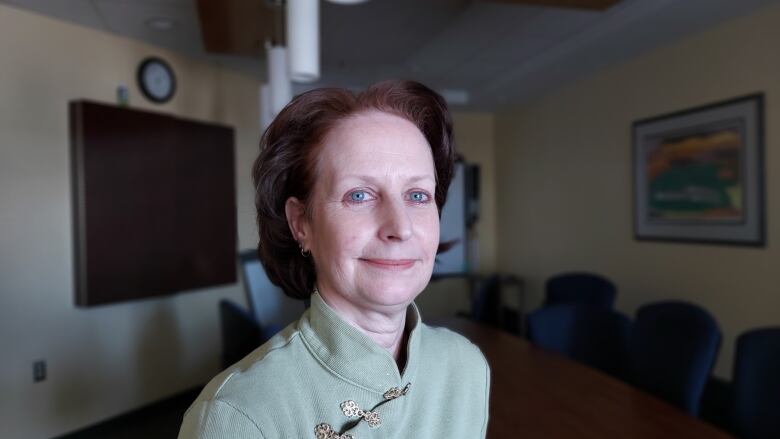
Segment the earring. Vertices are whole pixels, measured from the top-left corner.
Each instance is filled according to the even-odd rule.
[[[310,256],[311,252],[307,250],[304,250],[303,245],[299,243],[300,252],[301,254],[304,258],[308,258]]]

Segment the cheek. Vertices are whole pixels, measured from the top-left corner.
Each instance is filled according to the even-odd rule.
[[[417,222],[418,226],[417,228],[419,236],[423,246],[430,254],[435,255],[439,243],[440,235],[440,224],[438,216],[438,212],[434,209],[433,212],[428,212],[420,217]]]
[[[321,234],[326,242],[327,247],[332,256],[342,255],[353,256],[359,253],[369,238],[366,235],[370,229],[357,215],[334,215],[328,222]]]

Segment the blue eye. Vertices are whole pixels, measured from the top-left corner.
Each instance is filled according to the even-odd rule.
[[[414,191],[410,193],[410,195],[411,201],[419,203],[423,203],[428,201],[429,197],[427,193],[420,191]]]
[[[367,193],[364,191],[355,191],[351,193],[350,193],[349,197],[350,201],[357,202],[362,202],[366,200],[367,198]]]

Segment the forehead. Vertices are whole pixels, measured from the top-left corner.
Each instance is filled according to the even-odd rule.
[[[433,178],[434,170],[431,148],[420,130],[411,122],[401,117],[380,111],[370,111],[356,114],[339,122],[325,137],[318,155],[318,167],[321,172],[338,174],[347,172],[378,173],[401,175],[429,175]]]

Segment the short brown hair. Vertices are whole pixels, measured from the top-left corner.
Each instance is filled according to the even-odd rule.
[[[357,94],[338,88],[323,88],[310,91],[297,96],[282,110],[263,134],[260,144],[261,151],[253,166],[253,175],[259,237],[258,255],[270,280],[283,289],[286,295],[299,299],[308,299],[314,288],[316,273],[312,258],[303,256],[287,222],[285,205],[288,197],[295,197],[307,205],[315,180],[316,151],[326,134],[341,121],[350,116],[364,111],[377,110],[404,118],[416,125],[431,146],[436,178],[435,200],[440,216],[452,177],[455,154],[452,136],[452,120],[445,101],[440,95],[422,84],[412,81],[390,80],[378,83]]]

